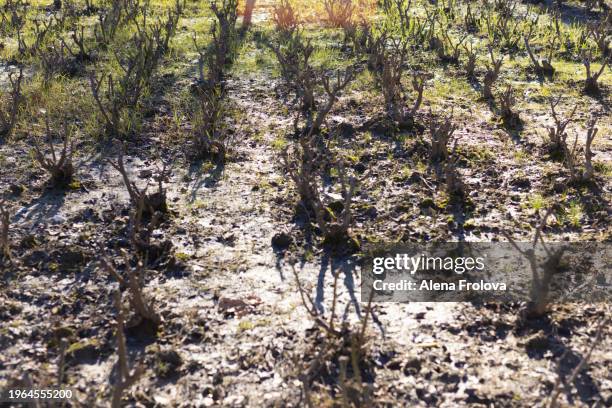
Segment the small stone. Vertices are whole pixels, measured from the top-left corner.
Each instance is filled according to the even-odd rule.
[[[175,350],[171,348],[166,348],[161,350],[157,353],[158,363],[156,366],[156,372],[159,377],[164,378],[168,378],[172,376],[177,373],[178,368],[182,365],[183,361],[179,353]]]
[[[48,255],[45,251],[37,250],[31,253],[23,258],[24,263],[29,266],[37,266],[40,262],[44,262],[48,259]]]
[[[78,250],[64,249],[54,254],[57,258],[59,263],[68,267],[75,267],[80,264],[81,264],[85,261],[85,257],[83,253]]]
[[[61,224],[66,222],[66,218],[59,214],[55,214],[51,219],[51,223],[56,224]]]
[[[37,242],[35,236],[31,234],[26,234],[21,241],[21,247],[25,249],[30,249],[34,248],[37,244]]]
[[[417,183],[421,182],[422,178],[422,176],[420,172],[414,171],[407,180],[411,183]]]
[[[12,195],[16,196],[20,196],[23,192],[24,191],[24,187],[22,185],[12,184],[9,187],[9,189]]]
[[[275,401],[280,401],[282,397],[281,393],[279,392],[269,392],[265,394],[264,395],[263,397],[264,401],[272,402]]]
[[[224,406],[236,407],[240,407],[244,405],[245,399],[246,398],[242,395],[231,395],[224,398],[223,403]]]
[[[231,233],[227,233],[223,235],[218,237],[217,236],[217,241],[225,245],[230,246],[234,246],[235,242],[236,242],[236,238],[235,234]]]
[[[378,216],[378,212],[376,207],[372,206],[370,206],[365,209],[365,215],[373,219],[374,219]]]
[[[180,355],[176,350],[172,349],[164,349],[164,350],[159,351],[158,356],[160,360],[165,362],[176,366],[180,366],[182,363],[182,359]]]
[[[81,216],[83,220],[94,221],[99,221],[99,218],[92,207],[88,207],[81,212]]]
[[[275,234],[272,238],[272,246],[278,249],[284,249],[288,248],[292,243],[293,245],[293,239],[288,233],[284,232],[282,232]]]
[[[152,170],[148,169],[144,169],[139,172],[139,178],[143,178],[142,179],[151,177],[152,175]]]
[[[421,360],[417,357],[411,357],[405,362],[404,366],[403,371],[405,375],[413,375],[419,372],[421,368],[422,364]]]

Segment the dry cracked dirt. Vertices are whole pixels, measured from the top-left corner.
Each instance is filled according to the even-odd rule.
[[[298,203],[296,190],[281,156],[283,148],[294,140],[295,104],[266,43],[274,10],[272,2],[257,2],[251,30],[241,36],[239,50],[222,83],[228,111],[223,121],[227,137],[227,160],[192,160],[181,135],[191,133],[196,125],[181,108],[181,100],[197,82],[197,55],[191,48],[191,30],[205,31],[211,14],[201,15],[202,2],[190,1],[181,17],[172,55],[153,80],[141,127],[120,145],[110,139],[88,140],[84,133],[75,138],[74,181],[62,188],[50,187],[47,174],[33,162],[31,135],[42,130],[40,122],[20,123],[15,138],[0,144],[0,191],[10,215],[10,259],[3,259],[0,272],[0,389],[66,387],[76,395],[62,406],[107,407],[121,375],[118,360],[114,292],[128,290],[100,264],[107,258],[123,276],[142,261],[143,294],[159,315],[160,323],[152,327],[124,299],[127,354],[130,368],[142,365],[144,372],[123,394],[121,406],[172,407],[226,406],[231,407],[364,406],[509,407],[546,406],[557,391],[559,406],[612,406],[612,325],[598,325],[610,317],[610,303],[555,303],[543,316],[525,318],[522,304],[452,302],[374,303],[371,308],[360,293],[363,248],[379,242],[472,241],[504,240],[504,232],[518,240],[530,240],[548,202],[562,205],[542,231],[549,241],[610,241],[611,194],[610,92],[612,77],[607,69],[599,98],[576,96],[581,124],[595,111],[602,132],[594,146],[599,172],[587,187],[571,187],[561,162],[549,160],[540,132],[552,120],[535,80],[518,75],[520,64],[516,61],[501,75],[521,87],[524,132],[506,131],[469,84],[452,91],[461,77],[455,67],[432,66],[417,123],[427,124],[434,113],[452,109],[461,146],[461,174],[468,191],[466,199],[458,202],[445,194],[435,169],[427,165],[426,125],[416,126],[398,137],[381,121],[383,99],[363,61],[357,61],[361,77],[341,94],[327,118],[328,150],[345,161],[359,183],[351,205],[354,210],[351,235],[360,247],[338,253],[321,244],[320,232]],[[110,163],[124,147],[127,172],[137,187],[153,191],[161,178],[169,209],[147,232],[147,258],[131,257],[134,213],[122,175]],[[70,82],[51,86],[66,102],[69,117],[77,117],[94,103],[81,101],[83,90]],[[325,45],[317,58],[343,58],[340,34],[331,32],[318,39],[319,26],[309,21],[305,30]],[[26,95],[34,113],[51,97],[33,86]],[[321,191],[328,203],[342,201],[342,194],[330,183]],[[16,66],[3,60],[0,71]]]

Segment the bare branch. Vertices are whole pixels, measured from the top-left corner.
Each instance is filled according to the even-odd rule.
[[[128,389],[137,382],[144,372],[144,365],[138,364],[134,370],[130,372],[128,365],[128,360],[125,336],[124,331],[124,317],[120,292],[115,292],[114,297],[115,308],[117,309],[117,315],[116,332],[118,359],[119,376],[113,388],[112,399],[111,404],[112,408],[120,408],[122,405],[121,401],[124,391]]]

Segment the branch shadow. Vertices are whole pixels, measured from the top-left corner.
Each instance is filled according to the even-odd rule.
[[[215,186],[222,178],[225,168],[225,164],[222,162],[218,162],[210,172],[202,171],[203,160],[199,160],[192,163],[189,168],[188,175],[190,179],[194,178],[190,193],[190,203],[192,203],[196,200],[199,190],[203,187],[209,188]]]
[[[604,399],[595,381],[589,373],[587,364],[575,377],[572,383],[568,383],[568,377],[572,376],[574,369],[584,360],[585,355],[573,349],[565,343],[572,339],[575,327],[581,323],[573,319],[567,319],[555,321],[548,316],[541,317],[523,320],[515,330],[515,334],[519,336],[527,336],[537,332],[537,337],[533,337],[526,343],[525,350],[529,358],[538,360],[546,358],[550,352],[553,357],[558,357],[557,374],[563,387],[568,402],[572,407],[575,403],[571,385],[574,386],[582,403],[591,404],[595,401]]]
[[[342,282],[349,297],[349,301],[346,306],[342,315],[342,319],[343,323],[347,321],[350,315],[351,306],[354,308],[356,317],[360,320],[364,318],[359,300],[356,295],[355,271],[357,270],[357,265],[354,258],[334,258],[331,253],[326,251],[323,255],[320,263],[315,292],[314,306],[319,314],[325,314],[325,290],[326,276],[329,275],[334,280],[334,273],[339,274],[343,274]],[[375,312],[371,310],[372,321],[376,324],[382,335],[385,336],[385,331],[381,321],[378,318]]]
[[[66,191],[62,189],[58,189],[46,188],[39,197],[34,200],[32,204],[23,208],[14,215],[14,221],[15,223],[28,221],[33,223],[31,224],[48,224],[50,219],[58,215],[60,208],[64,205]]]

